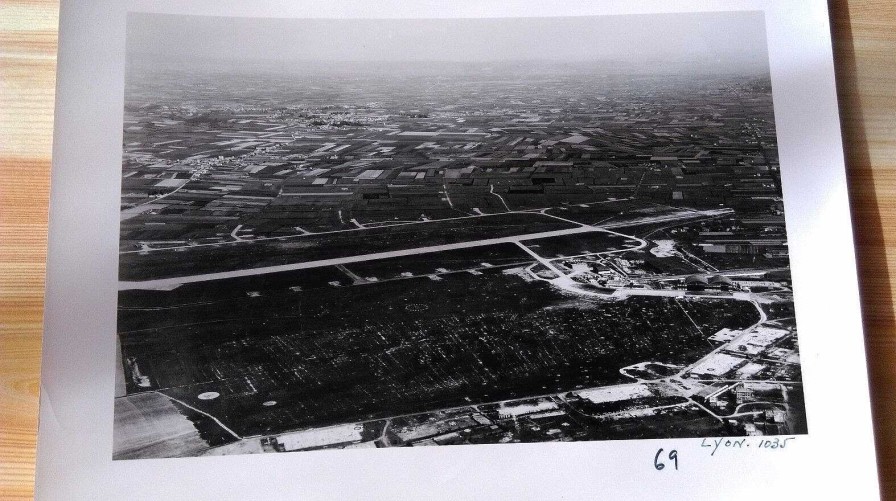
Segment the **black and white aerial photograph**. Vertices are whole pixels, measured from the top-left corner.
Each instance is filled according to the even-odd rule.
[[[573,17],[416,19],[274,19],[129,13],[123,118],[113,457],[120,460],[343,449],[681,438],[799,435],[807,430],[764,17],[760,11]]]

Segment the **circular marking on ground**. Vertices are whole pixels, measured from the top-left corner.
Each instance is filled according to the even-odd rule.
[[[277,404],[277,402],[273,400],[269,400],[262,403],[263,406],[269,406],[267,407],[273,406]]]
[[[197,398],[201,400],[212,400],[217,398],[221,395],[217,392],[205,392],[198,395]]]

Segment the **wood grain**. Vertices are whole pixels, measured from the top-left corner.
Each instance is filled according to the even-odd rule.
[[[30,499],[33,495],[33,474],[39,378],[48,199],[58,15],[58,0],[1,0],[0,5],[0,499]],[[856,235],[877,445],[883,498],[896,501],[896,400],[891,396],[896,388],[896,317],[894,311],[896,260],[896,4],[888,0],[856,0],[831,2],[838,83]]]
[[[31,1],[1,0],[0,5],[0,499],[28,499],[33,497],[33,484],[39,381],[50,162],[55,85],[58,9],[57,1]]]
[[[892,277],[896,269],[896,4],[886,0],[832,1],[831,7],[838,89],[857,249],[872,399],[882,498],[896,501],[896,400],[892,396],[896,383],[896,317],[894,313],[894,282]]]

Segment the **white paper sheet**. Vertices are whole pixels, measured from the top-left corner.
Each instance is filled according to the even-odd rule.
[[[863,343],[826,6],[819,1],[402,2],[277,1],[109,2],[62,2],[36,498],[41,499],[730,499],[874,498],[877,491]]]

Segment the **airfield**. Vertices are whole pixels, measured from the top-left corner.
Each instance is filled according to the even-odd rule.
[[[266,73],[264,91],[253,74],[229,75],[222,95],[218,76],[155,70],[129,83],[125,115],[118,295],[119,382],[115,399],[115,459],[277,452],[319,449],[806,433],[799,356],[770,87],[766,77],[708,76],[699,82],[680,76],[610,76],[588,73],[559,78],[554,72],[501,75],[488,68],[460,79],[426,75],[399,81],[378,71],[346,82],[336,75],[276,77]]]

